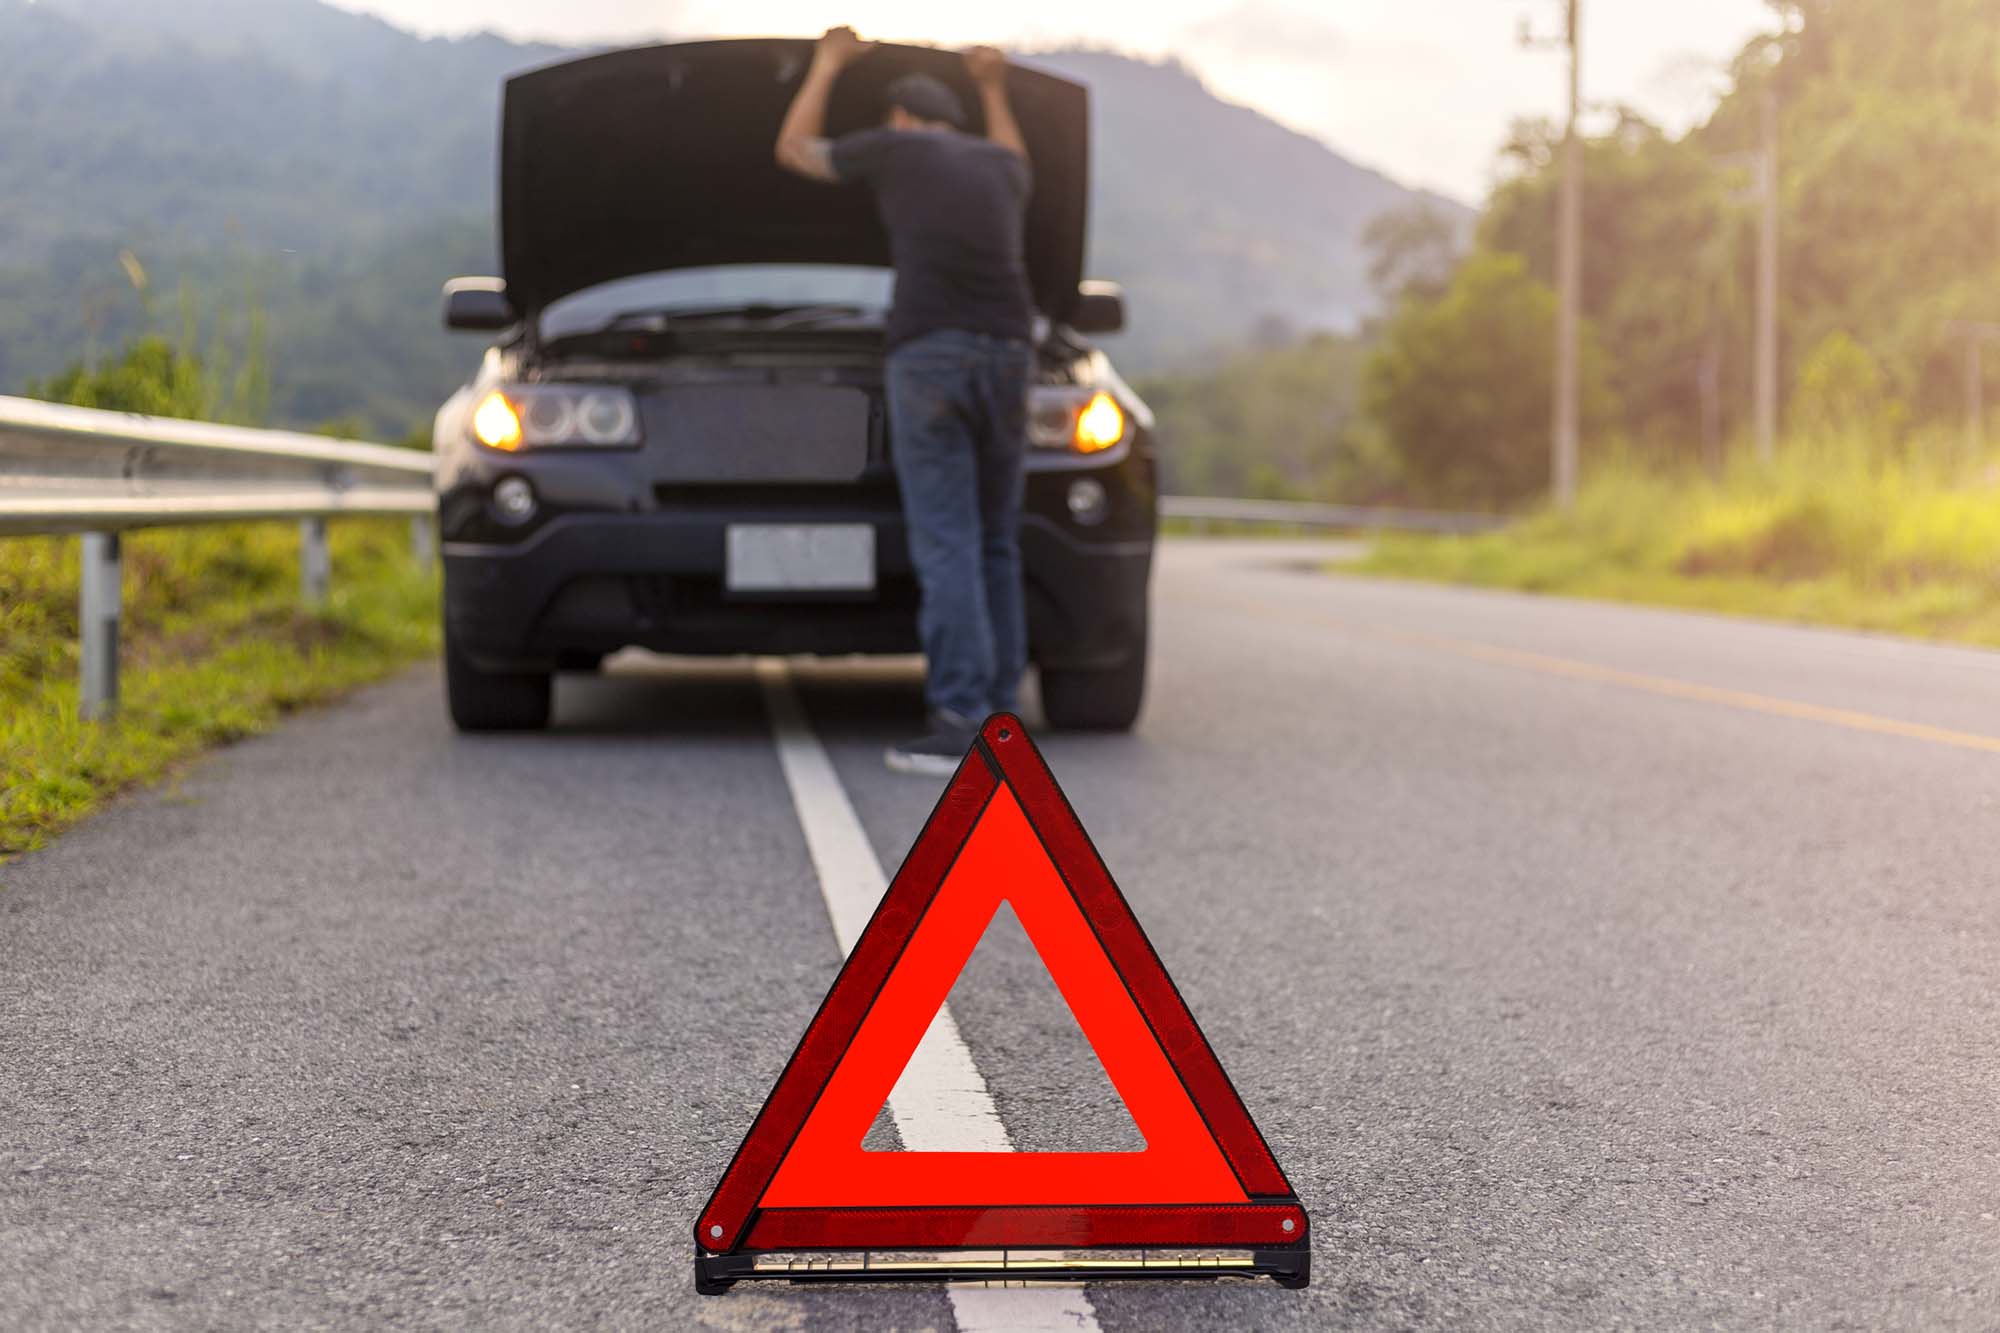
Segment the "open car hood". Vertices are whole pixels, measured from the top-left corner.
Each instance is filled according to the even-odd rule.
[[[527,319],[567,294],[610,280],[664,270],[733,263],[801,263],[887,266],[888,244],[867,189],[829,186],[793,176],[774,165],[776,131],[812,55],[809,39],[748,39],[671,44],[614,51],[525,72],[505,84],[501,151],[501,252],[510,303]],[[1026,222],[1026,257],[1035,304],[1051,319],[1064,320],[1077,299],[1085,237],[1088,178],[1088,93],[1081,85],[1017,65],[1010,70],[1010,97],[1032,159],[1034,190]],[[933,74],[957,89],[981,132],[978,100],[956,52],[880,44],[848,68],[834,89],[826,132],[831,136],[880,123],[888,82],[914,69]]]

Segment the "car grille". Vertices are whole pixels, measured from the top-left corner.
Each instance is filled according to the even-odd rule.
[[[647,461],[656,483],[826,483],[855,481],[866,470],[881,430],[875,397],[857,386],[761,383],[669,386],[647,394],[642,403]]]

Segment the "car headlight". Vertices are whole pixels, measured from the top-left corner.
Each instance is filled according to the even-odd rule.
[[[471,423],[473,437],[487,447],[508,452],[553,447],[609,448],[637,446],[641,441],[636,401],[629,391],[620,387],[549,385],[513,385],[487,393],[475,409]]]
[[[1037,386],[1031,393],[1029,415],[1029,439],[1034,448],[1090,454],[1108,450],[1126,439],[1128,428],[1127,416],[1107,391],[1067,386]]]

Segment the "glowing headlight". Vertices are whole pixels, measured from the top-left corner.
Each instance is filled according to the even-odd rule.
[[[1031,394],[1029,417],[1030,444],[1039,449],[1060,450],[1089,454],[1110,449],[1125,440],[1127,428],[1126,415],[1108,392],[1069,386],[1039,386]]]
[[[1125,426],[1124,413],[1107,393],[1098,392],[1090,400],[1078,416],[1075,434],[1075,446],[1079,452],[1098,452],[1112,447],[1123,438]]]
[[[472,426],[475,437],[483,444],[491,448],[510,451],[520,448],[522,441],[522,425],[517,413],[504,395],[494,391],[481,401],[472,418]]]
[[[487,394],[473,414],[473,436],[487,447],[509,451],[559,447],[635,447],[641,440],[636,402],[629,391],[615,386],[513,385]]]

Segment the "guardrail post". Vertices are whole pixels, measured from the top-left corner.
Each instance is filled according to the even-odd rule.
[[[436,554],[435,532],[432,518],[428,515],[419,515],[411,519],[411,546],[413,557],[420,568],[427,572],[434,567]]]
[[[116,711],[118,697],[119,627],[122,598],[121,538],[117,532],[85,532],[81,540],[81,685],[79,716],[87,720],[105,719]]]
[[[307,605],[316,607],[324,604],[328,597],[330,578],[330,555],[328,547],[326,518],[315,517],[301,520],[301,586],[302,598]]]

